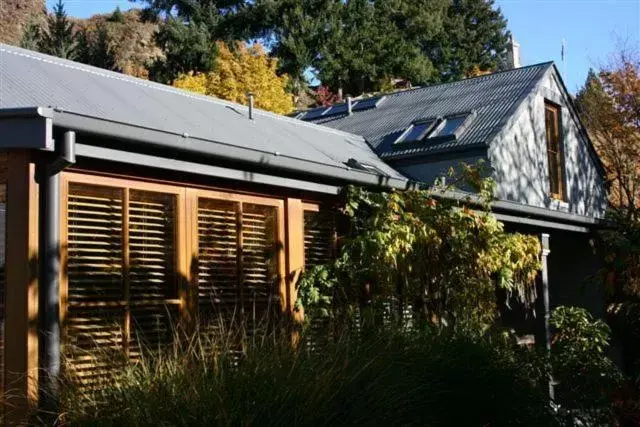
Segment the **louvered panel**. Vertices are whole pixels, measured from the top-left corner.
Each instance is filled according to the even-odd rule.
[[[157,304],[153,305],[135,306],[131,310],[130,358],[134,360],[138,359],[146,352],[155,352],[168,350],[174,341],[176,334],[177,321],[179,318],[179,304]]]
[[[123,296],[123,267],[122,190],[113,188],[72,183],[69,189],[68,212],[68,259],[67,263],[68,279],[68,303],[122,300]]]
[[[319,265],[323,265],[329,263],[333,257],[334,233],[334,219],[332,213],[321,210],[319,211],[304,211],[304,254],[305,268],[310,268]],[[321,351],[323,347],[333,338],[333,331],[332,322],[327,318],[312,318],[305,336],[305,342],[308,350],[314,352]]]
[[[309,268],[318,265],[322,265],[331,261],[333,256],[334,236],[335,232],[334,219],[332,214],[324,211],[304,211],[304,245],[305,267]]]
[[[242,255],[243,289],[249,300],[259,303],[267,304],[275,294],[274,289],[276,278],[277,265],[276,260],[276,211],[275,207],[250,204],[244,204],[242,216]]]
[[[70,307],[67,313],[66,326],[67,339],[65,344],[66,368],[70,376],[84,392],[89,392],[107,384],[112,380],[115,371],[123,360],[124,350],[123,341],[125,309],[118,307],[112,308],[98,307],[88,308]]]
[[[130,190],[128,217],[129,233],[129,290],[131,300],[157,300],[161,301],[167,298],[175,298],[177,294],[175,260],[175,196],[167,194]]]
[[[238,203],[207,199],[199,199],[198,210],[198,292],[200,304],[223,304],[235,305],[238,295],[238,255],[237,243],[238,236],[237,215]]]

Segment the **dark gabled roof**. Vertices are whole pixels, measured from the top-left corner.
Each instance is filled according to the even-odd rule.
[[[259,110],[254,111],[254,120],[248,120],[247,107],[136,78],[18,48],[0,44],[0,110],[35,107],[50,107],[54,109],[53,125],[56,125],[56,116],[67,123],[101,122],[113,129],[137,128],[145,132],[163,133],[173,146],[198,147],[199,153],[214,157],[219,153],[237,153],[237,162],[248,162],[266,170],[282,167],[327,179],[333,179],[357,183],[378,182],[401,187],[407,180],[399,173],[379,159],[363,137]],[[351,168],[347,164],[351,159],[374,167],[368,171]],[[117,149],[126,150],[129,144],[121,134],[122,144]]]
[[[308,121],[364,136],[382,158],[390,160],[410,156],[457,150],[462,150],[487,144],[505,124],[515,110],[549,69],[553,67],[552,61],[458,81],[434,85],[410,90],[387,94],[377,107],[362,111],[356,111],[351,115],[344,114],[327,116],[321,115]],[[419,144],[393,145],[399,136],[416,120],[449,116],[461,113],[473,113],[474,116],[455,139],[447,139],[431,142],[426,140]]]

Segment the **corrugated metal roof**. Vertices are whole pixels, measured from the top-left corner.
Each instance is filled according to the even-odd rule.
[[[171,87],[22,49],[0,44],[0,109],[28,107],[49,107],[89,117],[161,131],[175,133],[261,152],[346,169],[346,163],[352,157],[361,163],[370,164],[392,178],[405,179],[402,175],[381,161],[362,137],[259,110],[254,112],[254,120],[249,120],[245,106],[191,93]],[[353,174],[367,173],[353,170]]]
[[[448,151],[486,144],[504,125],[514,110],[529,93],[553,63],[548,62],[454,82],[441,84],[394,93],[386,95],[384,102],[372,109],[347,115],[315,118],[311,122],[364,136],[383,159],[392,159],[415,155]],[[394,141],[416,120],[446,116],[475,110],[476,115],[457,139],[432,143],[412,144],[405,148],[393,145]]]

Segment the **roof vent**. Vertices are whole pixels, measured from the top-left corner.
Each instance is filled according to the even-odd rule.
[[[362,163],[354,158],[349,158],[345,164],[350,168],[365,172],[372,173],[377,175],[388,176],[388,174],[384,172],[376,166],[370,164]]]
[[[248,102],[248,111],[249,119],[252,120],[253,120],[254,99],[254,95],[252,92],[248,92],[247,94]]]

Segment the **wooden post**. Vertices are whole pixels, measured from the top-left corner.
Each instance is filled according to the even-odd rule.
[[[38,238],[38,197],[35,179],[35,165],[31,163],[28,151],[13,151],[9,153],[7,189],[6,246],[5,331],[5,388],[6,412],[5,421],[6,425],[22,425],[26,424],[29,413],[37,404],[38,352],[37,320],[38,314],[37,270]]]
[[[286,264],[287,307],[292,315],[294,321],[299,322],[303,320],[304,314],[302,310],[295,310],[295,304],[297,297],[297,282],[304,267],[304,213],[302,201],[299,199],[287,199],[286,206]]]

